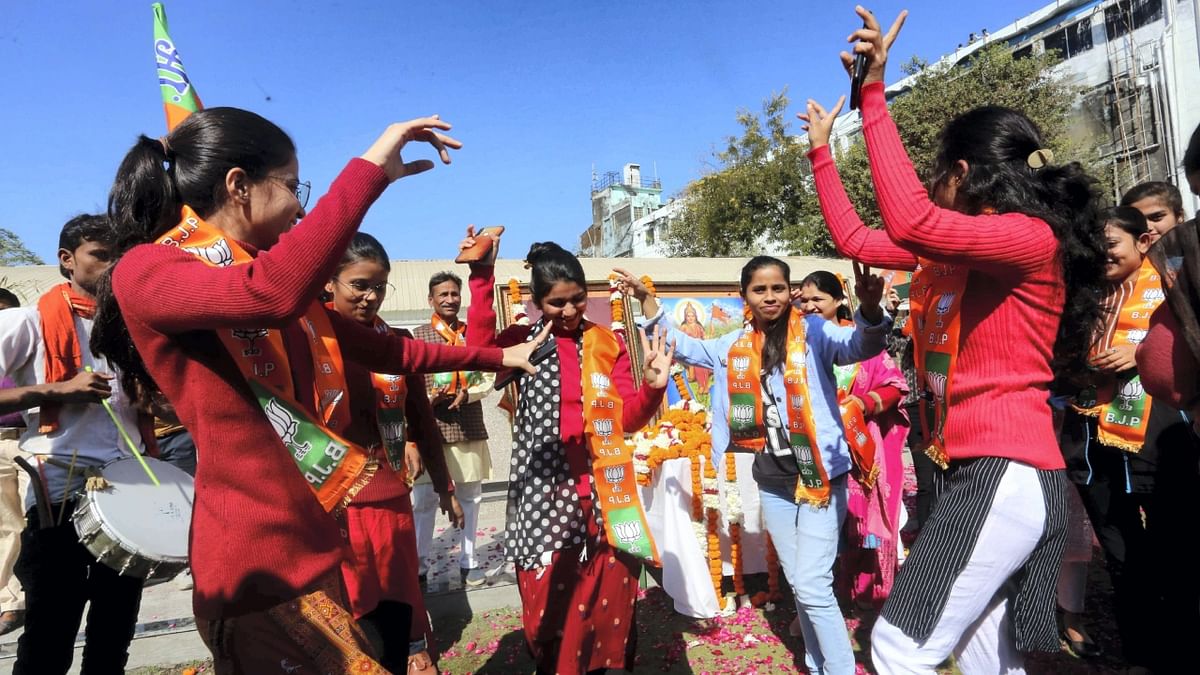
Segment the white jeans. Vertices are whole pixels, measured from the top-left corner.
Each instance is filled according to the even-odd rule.
[[[419,574],[426,574],[428,567],[427,559],[432,545],[433,532],[438,510],[439,498],[432,485],[427,483],[413,485],[412,497],[419,564]],[[478,565],[475,555],[475,542],[479,511],[482,495],[482,482],[455,483],[455,494],[461,506],[464,516],[464,524],[462,534],[462,549],[458,565],[463,569],[475,569]]]
[[[873,628],[871,639],[873,665],[879,675],[931,673],[952,653],[963,675],[1024,674],[1022,654],[1015,649],[1007,597],[1003,589],[1006,582],[1026,561],[1037,546],[1045,530],[1046,510],[1037,473],[1033,467],[1012,461],[1002,478],[967,565],[956,578],[941,616],[927,640],[919,644],[881,616]]]

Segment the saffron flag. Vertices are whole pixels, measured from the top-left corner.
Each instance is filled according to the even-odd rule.
[[[727,322],[730,321],[730,316],[723,308],[714,301],[711,305],[711,317],[713,321]]]
[[[185,71],[175,45],[168,33],[166,13],[162,3],[154,3],[152,7],[154,14],[154,44],[158,75],[169,132],[190,114],[202,108],[201,102]]]

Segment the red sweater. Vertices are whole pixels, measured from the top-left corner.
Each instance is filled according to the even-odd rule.
[[[1138,346],[1136,354],[1138,372],[1146,392],[1155,398],[1166,402],[1178,409],[1186,410],[1195,405],[1200,392],[1197,385],[1197,373],[1200,369],[1175,316],[1168,305],[1164,302],[1151,316],[1148,334]]]
[[[584,436],[583,382],[578,351],[573,335],[555,335],[561,378],[560,433],[569,466],[581,497],[586,500],[592,499],[591,480],[591,460]],[[467,340],[471,346],[511,346],[524,342],[529,334],[529,326],[513,325],[496,334],[497,319],[494,310],[494,273],[492,267],[473,267],[469,280],[472,301],[468,310]],[[647,382],[639,389],[634,384],[629,356],[624,344],[618,340],[620,348],[610,379],[623,400],[622,427],[626,433],[632,433],[644,427],[658,408],[665,390],[652,388]]]
[[[216,269],[173,247],[148,244],[132,248],[114,268],[113,287],[129,331],[152,376],[195,439],[198,454],[190,550],[195,583],[194,610],[198,618],[215,619],[259,611],[302,595],[327,575],[340,574],[344,543],[336,520],[321,507],[213,329],[270,327],[288,329],[312,302],[342,255],[367,209],[388,184],[384,173],[370,162],[352,159],[308,217],[250,264]],[[331,317],[345,360],[363,363],[373,371],[402,373],[467,369],[498,370],[503,356],[499,350],[446,348],[392,335],[383,335],[338,316]],[[314,396],[311,381],[297,391],[298,400],[310,407]],[[291,364],[304,363],[308,357],[290,353]],[[289,346],[304,342],[288,338]]]
[[[438,494],[453,493],[453,487],[446,462],[440,433],[434,421],[432,407],[424,389],[424,375],[406,375],[405,421],[408,440],[416,443],[424,465]],[[348,362],[345,367],[349,400],[352,418],[351,427],[345,433],[345,438],[365,447],[381,446],[377,415],[378,405],[371,373],[360,365]],[[410,488],[391,467],[380,449],[380,464],[375,475],[352,500],[351,505],[380,505],[409,494]],[[402,329],[392,329],[397,333],[412,338],[411,333]]]
[[[871,230],[862,223],[845,193],[827,146],[810,152],[819,199],[833,239],[842,254],[875,267],[913,270],[919,257],[964,266],[970,271],[961,316],[960,348],[950,393],[950,408],[945,434],[951,460],[988,456],[1005,457],[1044,469],[1064,468],[1054,431],[1048,397],[1053,375],[1050,366],[1064,300],[1064,283],[1057,255],[1058,242],[1047,222],[1018,213],[973,216],[934,206],[914,170],[887,111],[882,82],[863,86],[862,115],[874,186],[886,230]]]

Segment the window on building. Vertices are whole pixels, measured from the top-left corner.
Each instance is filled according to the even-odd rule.
[[[1018,49],[1013,52],[1013,58],[1016,60],[1032,57],[1033,44],[1030,44]]]
[[[653,226],[651,226],[646,229],[645,236],[645,242],[647,246],[652,246],[655,242],[655,230]]]
[[[1078,22],[1048,35],[1043,38],[1043,45],[1046,52],[1057,51],[1062,59],[1068,59],[1093,48],[1093,44],[1090,18],[1086,18]],[[1031,47],[1025,47],[1027,51]]]
[[[1112,40],[1122,36],[1131,31],[1159,20],[1163,17],[1162,0],[1120,0],[1105,10],[1105,27],[1107,39]]]

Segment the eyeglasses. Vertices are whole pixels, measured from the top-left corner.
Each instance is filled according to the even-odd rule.
[[[357,279],[350,282],[345,282],[335,278],[335,282],[351,290],[356,298],[361,299],[372,293],[379,297],[383,297],[389,289],[395,289],[389,282],[383,282],[378,284],[372,285],[360,279]]]
[[[293,183],[291,179],[268,175],[267,178],[277,182],[292,191],[300,204],[301,208],[306,208],[311,189],[311,184],[306,181]]]

